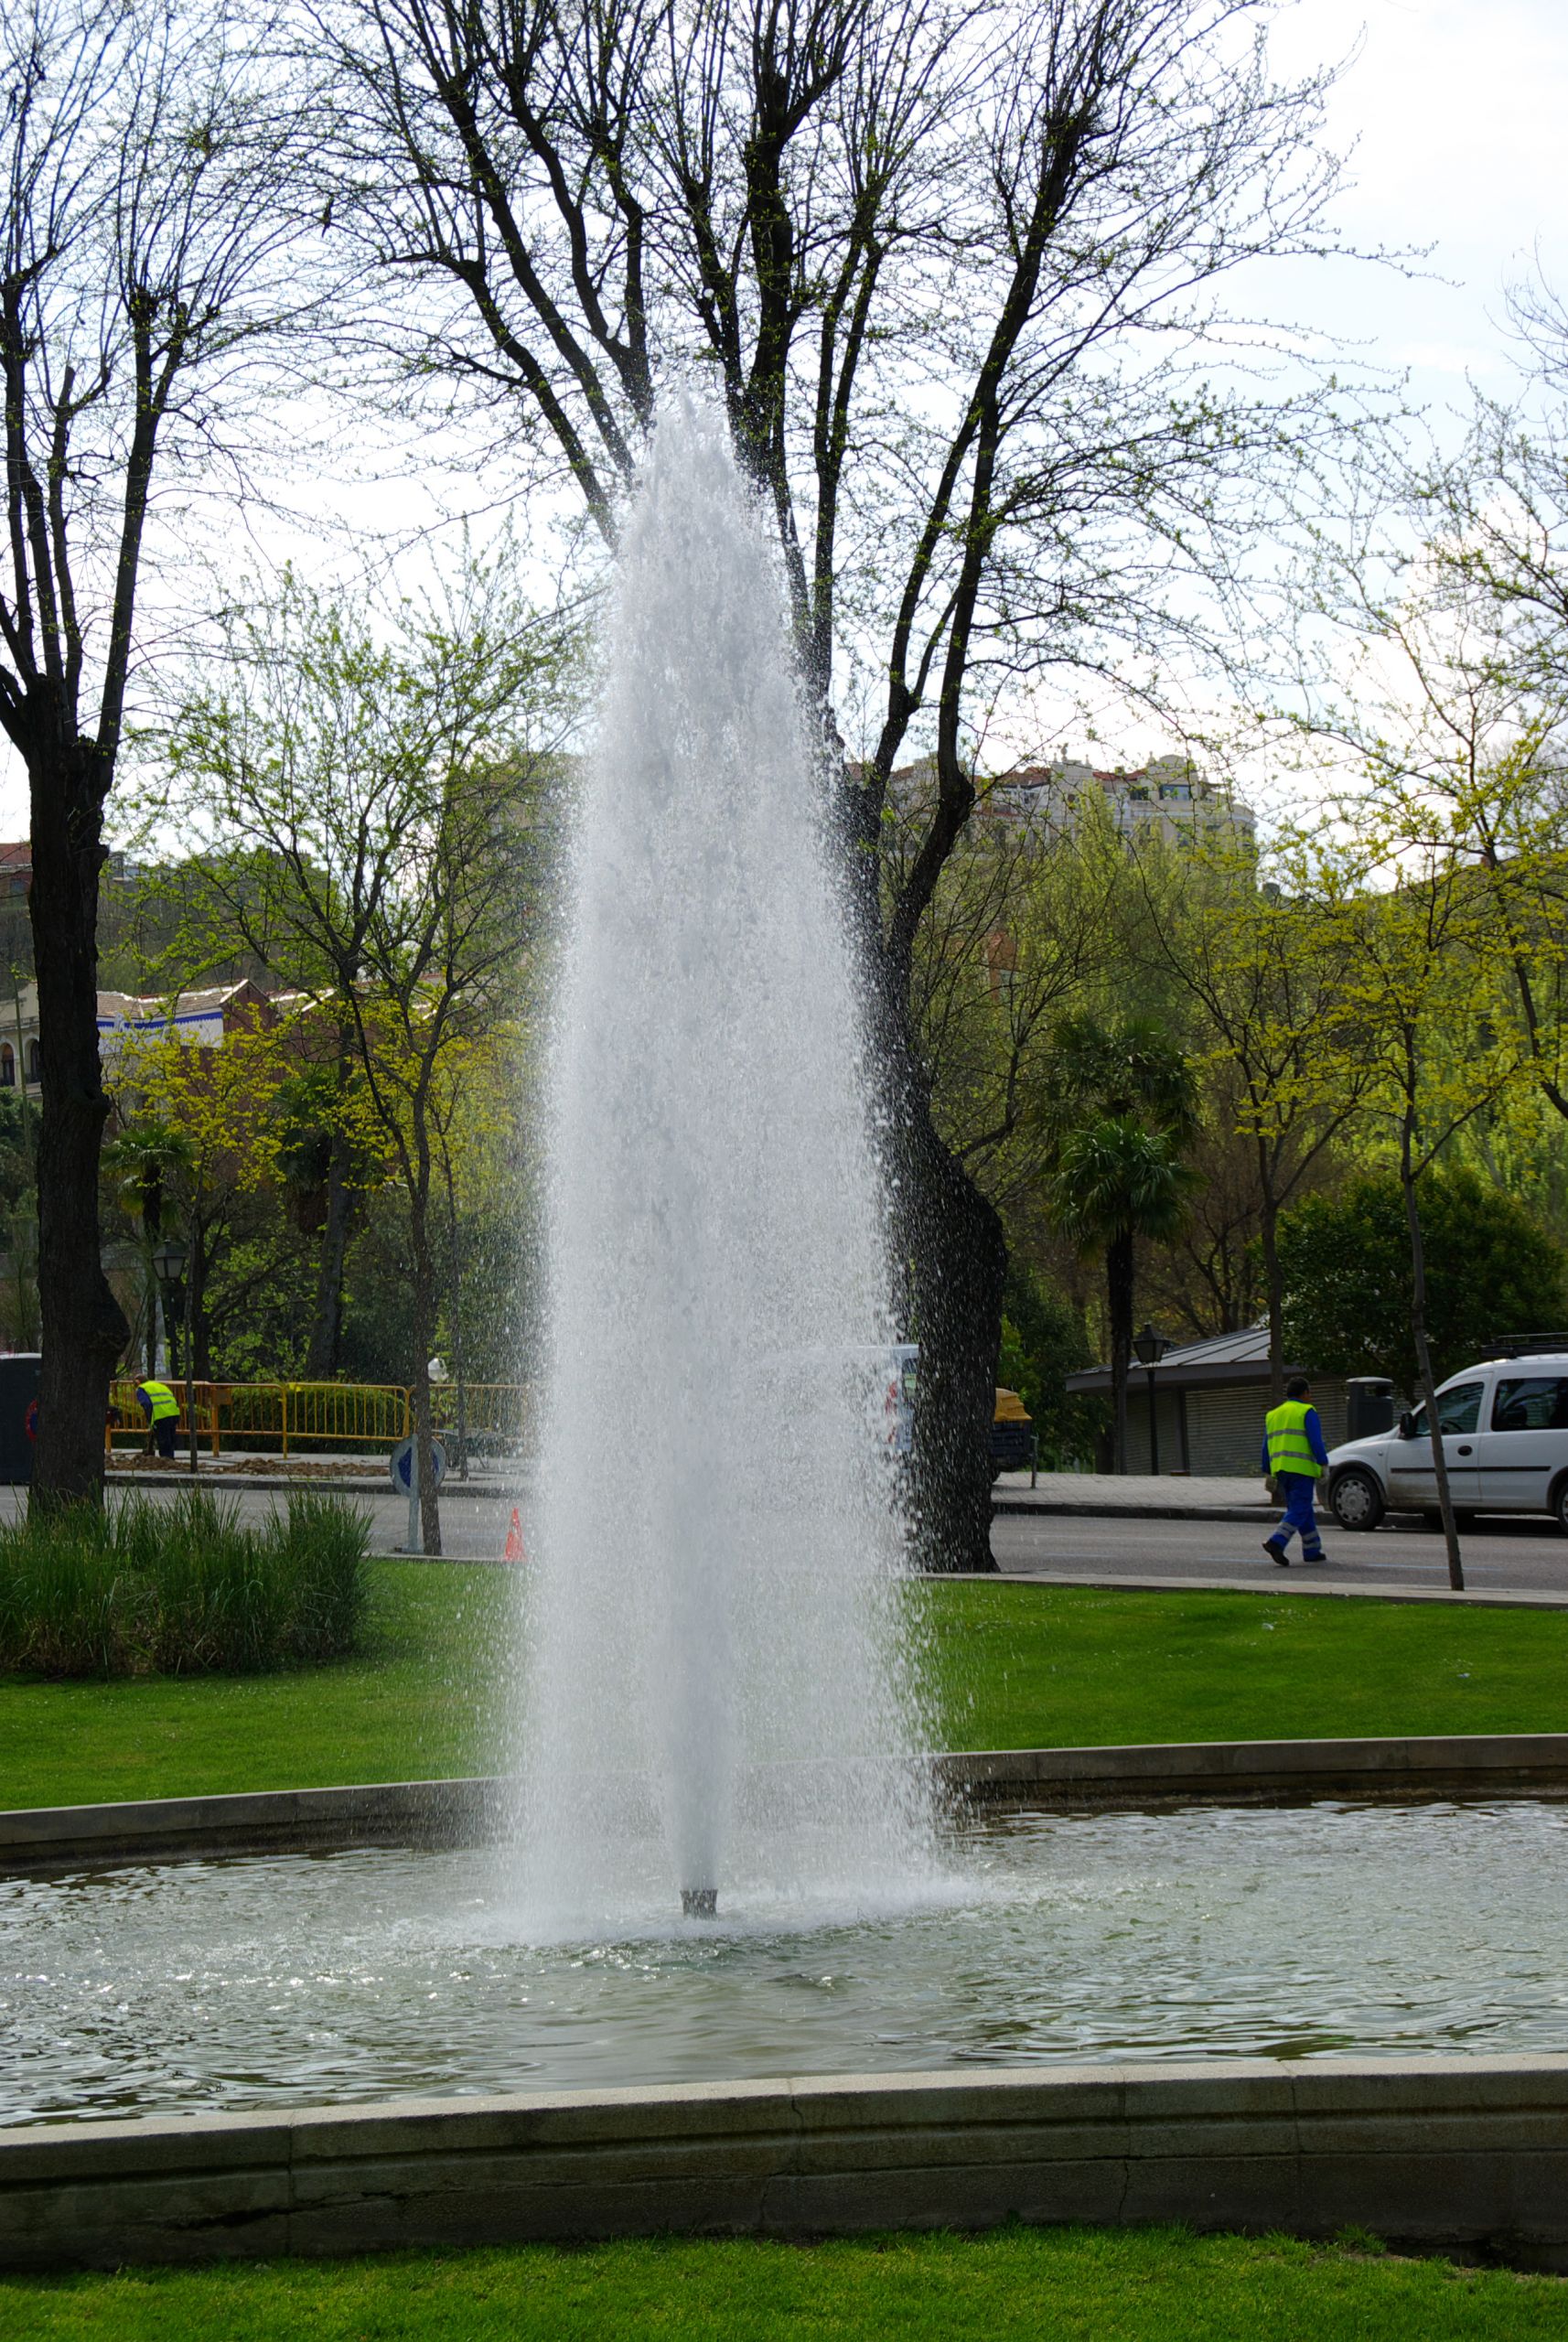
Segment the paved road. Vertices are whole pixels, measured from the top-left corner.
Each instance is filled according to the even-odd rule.
[[[444,1552],[450,1558],[499,1559],[504,1551],[511,1511],[511,1498],[453,1495],[443,1498],[441,1511]],[[373,1497],[374,1523],[371,1543],[372,1551],[387,1554],[403,1549],[408,1533],[408,1501],[389,1492]],[[521,1508],[525,1536],[529,1507]]]
[[[1444,1541],[1421,1526],[1387,1525],[1373,1533],[1348,1533],[1325,1525],[1326,1563],[1278,1570],[1261,1551],[1266,1520],[1257,1523],[1010,1515],[993,1522],[992,1551],[1003,1572],[1052,1580],[1122,1574],[1171,1580],[1219,1579],[1240,1585],[1282,1586],[1308,1580],[1443,1588],[1447,1585]],[[1461,1539],[1467,1586],[1479,1590],[1546,1592],[1568,1596],[1568,1538],[1548,1521],[1482,1520]]]
[[[992,1552],[1004,1574],[1059,1582],[1121,1576],[1163,1581],[1204,1580],[1282,1589],[1313,1583],[1446,1589],[1446,1571],[1442,1539],[1418,1525],[1390,1524],[1369,1535],[1345,1532],[1326,1523],[1326,1563],[1280,1571],[1262,1553],[1261,1541],[1271,1516],[1260,1512],[1257,1521],[1209,1521],[1173,1519],[1100,1518],[1058,1513],[1000,1516],[993,1522]],[[1544,1593],[1568,1599],[1568,1538],[1548,1521],[1482,1520],[1462,1539],[1467,1585],[1477,1591]],[[448,1557],[499,1559],[505,1546],[512,1499],[453,1493],[442,1501],[444,1545]],[[401,1547],[406,1532],[407,1501],[372,1488],[364,1497],[373,1514],[372,1551],[388,1553]],[[274,1493],[229,1484],[220,1493],[237,1499],[245,1517],[257,1518],[284,1500]],[[0,1519],[15,1513],[19,1491],[0,1487]],[[524,1501],[521,1522],[527,1534],[531,1507]]]

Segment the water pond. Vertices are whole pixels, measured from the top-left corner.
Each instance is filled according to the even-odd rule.
[[[596,1941],[532,1942],[492,1855],[384,1851],[173,1864],[0,1882],[0,2123],[440,2095],[646,2085],[762,2076],[1247,2055],[1295,2060],[1327,2056],[1568,2051],[1568,1805],[1511,1799],[1488,1803],[1222,1809],[1075,1816],[1012,1814],[968,1828],[947,1843],[944,1874],[903,1906],[789,1907],[736,1895],[714,1924],[627,1913]]]

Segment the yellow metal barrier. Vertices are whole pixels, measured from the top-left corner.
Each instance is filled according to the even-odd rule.
[[[514,1445],[521,1441],[529,1421],[530,1385],[466,1385],[464,1391],[464,1423],[469,1440],[479,1439]],[[448,1438],[456,1434],[458,1425],[457,1385],[450,1382],[431,1388],[433,1427],[438,1434]]]
[[[412,1432],[410,1396],[408,1387],[325,1382],[233,1383],[198,1381],[192,1387],[198,1439],[216,1457],[223,1448],[288,1454],[294,1449],[390,1448]],[[530,1391],[527,1385],[472,1385],[465,1390],[465,1418],[469,1438],[516,1445],[526,1428]],[[110,1384],[106,1447],[134,1449],[145,1445],[147,1426],[134,1379],[121,1377]],[[433,1427],[447,1438],[457,1429],[457,1395],[455,1384],[432,1387]],[[176,1434],[182,1446],[188,1439],[185,1382],[170,1377],[169,1388],[180,1403]]]
[[[292,1382],[283,1386],[283,1454],[288,1454],[290,1444],[339,1447],[370,1445],[388,1448],[410,1434],[409,1392],[404,1387]]]
[[[247,1447],[262,1442],[263,1452],[270,1452],[275,1440],[285,1456],[288,1451],[288,1431],[285,1385],[274,1384],[214,1385],[214,1455],[220,1453],[222,1435],[227,1433],[231,1446]],[[171,1384],[181,1399],[183,1418],[183,1391],[178,1385]]]

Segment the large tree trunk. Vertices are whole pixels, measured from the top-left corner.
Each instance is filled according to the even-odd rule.
[[[193,1217],[184,1292],[184,1310],[182,1348],[185,1363],[185,1384],[184,1396],[187,1433],[187,1471],[194,1477],[199,1469],[198,1414],[195,1391],[196,1370],[195,1354],[197,1313],[200,1279],[202,1232],[199,1219]]]
[[[427,1557],[440,1556],[442,1550],[439,1497],[434,1467],[434,1445],[428,1361],[432,1354],[435,1336],[436,1278],[431,1252],[427,1198],[413,1195],[409,1198],[413,1274],[413,1313],[415,1356],[411,1386],[411,1404],[417,1453],[422,1548]]]
[[[1414,1176],[1411,1166],[1408,1129],[1402,1171],[1412,1263],[1412,1329],[1422,1400],[1425,1405],[1450,1583],[1452,1589],[1464,1591],[1465,1582],[1457,1529],[1448,1477],[1426,1328],[1426,1287],[1423,1244]]]
[[[466,1369],[463,1340],[461,1254],[454,1179],[448,1158],[444,1165],[447,1204],[450,1269],[449,1306],[453,1370],[456,1391],[456,1464],[459,1477],[466,1481],[469,1476]]]
[[[210,1384],[212,1380],[211,1347],[211,1322],[207,1302],[208,1284],[210,1264],[206,1225],[198,1222],[194,1230],[188,1274],[194,1279],[191,1299],[191,1339],[194,1379]]]
[[[130,1328],[103,1273],[99,1243],[99,1157],[110,1103],[103,1088],[98,1047],[96,929],[100,872],[105,858],[93,750],[83,745],[50,770],[35,764],[30,774],[33,872],[29,901],[38,985],[41,1069],[41,1107],[38,1137],[38,1273],[42,1354],[38,1434],[30,1499],[42,1509],[102,1500],[108,1380],[126,1345]]]
[[[158,1316],[156,1278],[150,1265],[145,1241],[142,1245],[142,1295],[131,1339],[141,1350],[140,1372],[148,1379],[156,1375]],[[127,1356],[125,1363],[129,1370],[136,1370],[135,1359]]]
[[[340,1129],[334,1133],[329,1155],[326,1218],[322,1233],[315,1306],[306,1363],[306,1377],[327,1379],[336,1376],[340,1356],[344,1270],[352,1200],[347,1176],[349,1140]]]
[[[906,1338],[919,1344],[911,1474],[911,1531],[915,1566],[936,1573],[995,1572],[990,1540],[992,1511],[991,1445],[1007,1251],[1001,1217],[940,1136],[931,1113],[929,1088],[909,1013],[909,970],[883,938],[876,835],[865,828],[865,792],[853,787],[837,799],[837,826],[848,908],[865,975],[868,1078],[877,1089],[889,1198],[888,1227]],[[825,758],[836,783],[843,755],[835,731],[824,718]]]
[[[1128,1472],[1128,1391],[1131,1369],[1135,1273],[1134,1243],[1130,1230],[1112,1237],[1106,1249],[1107,1301],[1110,1338],[1113,1422],[1112,1470],[1119,1476]]]
[[[906,1035],[898,1037],[897,1059],[905,1072],[891,1152],[895,1205],[892,1231],[907,1281],[907,1332],[919,1346],[912,1472],[915,1558],[919,1568],[943,1573],[995,1571],[990,1546],[992,1496],[990,1449],[1007,1251],[1000,1216],[940,1138],[931,1116],[928,1094]]]
[[[150,1379],[158,1376],[167,1345],[166,1297],[155,1264],[161,1233],[161,1184],[156,1180],[143,1185],[141,1214],[143,1255],[146,1293],[145,1375]]]
[[[1278,1252],[1278,1209],[1266,1159],[1267,1141],[1261,1139],[1257,1142],[1260,1159],[1261,1194],[1261,1247],[1263,1259],[1269,1337],[1269,1366],[1271,1405],[1277,1406],[1283,1402],[1285,1380],[1283,1327],[1283,1279]]]

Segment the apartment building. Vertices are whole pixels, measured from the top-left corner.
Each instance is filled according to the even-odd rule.
[[[1202,776],[1187,756],[1173,753],[1151,759],[1142,767],[1102,768],[1064,756],[1048,763],[1015,768],[982,787],[975,820],[1050,837],[1069,824],[1081,800],[1093,790],[1101,794],[1119,832],[1133,839],[1157,833],[1169,843],[1229,835],[1249,848],[1255,839],[1255,816],[1249,807]]]

